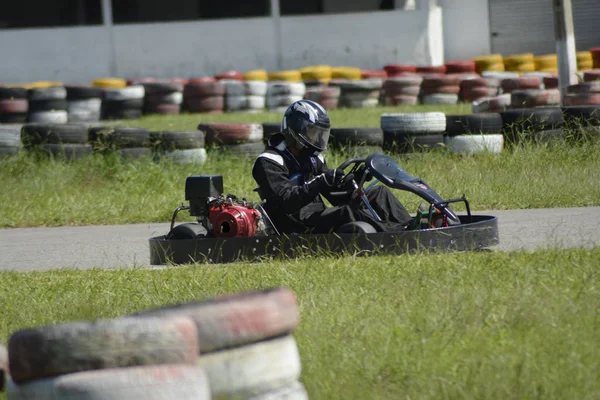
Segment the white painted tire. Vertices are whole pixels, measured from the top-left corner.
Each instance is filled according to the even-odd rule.
[[[225,104],[226,110],[231,111],[236,111],[246,109],[248,108],[248,96],[242,95],[229,95],[225,97]]]
[[[346,90],[380,90],[383,85],[383,80],[378,78],[371,78],[373,79],[355,80],[339,80],[335,81],[330,85],[336,86],[341,88],[342,92]]]
[[[520,76],[518,72],[504,71],[483,71],[481,75],[485,78],[495,78],[500,80],[505,79],[519,78],[519,76]]]
[[[344,105],[350,108],[374,108],[378,106],[379,104],[379,99],[368,98],[366,99],[354,99],[350,98],[352,99],[345,99],[343,102]]]
[[[294,82],[276,81],[268,82],[267,95],[268,97],[283,96],[299,96],[303,97],[306,92],[306,86],[304,82]]]
[[[301,373],[301,363],[296,341],[292,335],[287,336],[228,350],[202,355],[198,359],[197,365],[203,368],[207,374],[213,397],[221,399],[243,399],[260,394],[298,380]]]
[[[482,135],[469,135],[447,136],[444,137],[444,143],[449,152],[455,154],[474,154],[488,152],[498,154],[502,152],[504,147],[504,136],[501,134],[486,134]]]
[[[66,99],[67,97],[66,87],[60,86],[51,86],[53,87],[41,88],[33,88],[28,91],[28,96],[29,100],[43,100]]]
[[[483,98],[472,103],[472,113],[487,112],[496,112],[503,111],[510,106],[512,97],[511,94],[504,94],[493,97],[487,98]]]
[[[100,111],[95,112],[93,111],[85,111],[74,111],[68,113],[68,122],[99,122],[101,115]]]
[[[184,317],[175,318],[126,318],[88,322],[76,322],[25,329],[14,332],[9,339],[8,347],[12,379],[17,383],[88,370],[133,366],[164,364],[189,364],[194,362],[199,351],[197,338],[198,332],[195,324],[191,319]]]
[[[266,106],[271,109],[272,108],[279,108],[283,107],[287,108],[290,105],[295,102],[303,99],[303,96],[295,95],[278,95],[274,96],[266,96]]]
[[[168,400],[172,399],[185,400],[211,400],[210,386],[205,372],[201,367],[185,365],[163,365],[157,366],[134,367],[83,372],[79,372],[52,378],[42,379],[19,385],[9,379],[7,387],[8,400],[57,400],[61,399],[76,400],[128,400],[133,399]]]
[[[22,124],[6,125],[0,123],[0,147],[19,147],[21,144],[21,132]]]
[[[226,79],[220,81],[225,87],[225,96],[243,96],[245,93],[245,86],[243,81]]]
[[[53,124],[63,124],[68,122],[68,115],[67,111],[61,110],[55,111],[46,111],[30,112],[28,115],[28,122],[36,123]]]
[[[267,93],[267,82],[263,81],[244,81],[244,94],[250,96],[260,96],[264,97]]]
[[[108,100],[129,100],[140,99],[144,98],[145,94],[145,90],[144,86],[140,85],[133,85],[128,87],[120,88],[109,88],[103,89],[103,99]]]
[[[424,95],[422,98],[422,103],[428,105],[453,105],[458,103],[458,95],[454,94],[436,93],[437,94]]]
[[[181,92],[172,92],[167,94],[161,95],[157,95],[151,96],[155,99],[160,99],[159,103],[162,104],[175,104],[177,105],[182,104],[183,100],[183,93]]]
[[[182,149],[162,152],[158,154],[159,158],[163,158],[169,160],[175,164],[204,164],[207,159],[207,153],[205,148],[199,148],[195,149]]]
[[[89,98],[91,99],[73,100],[69,100],[67,110],[69,114],[75,112],[100,112],[102,103],[101,99],[97,98]]]
[[[249,95],[251,96],[247,96],[247,108],[251,110],[261,110],[265,108],[266,104],[266,100],[265,96],[255,95]]]
[[[295,382],[288,385],[283,386],[247,399],[248,400],[309,400],[308,394],[305,388],[301,382]]]
[[[380,118],[380,123],[381,127],[384,132],[417,134],[443,133],[446,128],[446,117],[444,113],[440,112],[428,112],[426,113],[406,113],[382,114]]]

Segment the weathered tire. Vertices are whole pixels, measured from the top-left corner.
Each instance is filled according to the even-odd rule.
[[[221,399],[245,399],[294,382],[300,378],[301,368],[300,358],[295,339],[290,335],[228,350],[207,354],[202,354],[198,359],[197,365],[205,370],[209,380],[213,397]]]
[[[145,96],[144,100],[144,104],[174,104],[178,105],[182,104],[183,100],[183,96],[182,92],[172,92],[172,93],[156,95],[149,95]]]
[[[473,113],[488,112],[498,112],[503,111],[510,107],[511,99],[511,94],[504,94],[496,96],[487,98],[483,98],[472,102],[472,109]]]
[[[225,96],[225,86],[222,82],[212,81],[207,82],[192,82],[185,85],[183,92],[184,98],[191,97]]]
[[[564,105],[569,106],[577,106],[596,105],[600,105],[600,93],[579,93],[575,94],[568,94],[563,98],[564,102]]]
[[[3,392],[6,382],[6,378],[9,374],[8,353],[6,347],[0,343],[0,392]],[[0,152],[0,158],[2,155]]]
[[[108,147],[113,148],[129,148],[150,147],[150,137],[149,132],[146,128],[123,127],[97,126],[89,128],[89,142],[93,144],[95,148],[104,148]]]
[[[207,159],[207,154],[206,149],[202,148],[194,148],[192,149],[178,149],[166,151],[155,153],[153,158],[156,160],[162,160],[160,159],[168,160],[175,164],[204,164]]]
[[[306,92],[306,85],[302,82],[296,82],[274,81],[268,82],[266,96],[270,97],[277,96],[303,96]]]
[[[31,123],[56,124],[64,124],[68,122],[68,113],[62,109],[57,111],[47,111],[29,112],[27,117],[27,121]]]
[[[205,144],[205,133],[199,129],[195,131],[166,131],[150,132],[149,135],[150,142],[153,148],[158,151],[181,149],[189,149],[204,148]]]
[[[2,99],[0,102],[0,115],[9,114],[18,114],[27,113],[29,110],[29,104],[28,100],[24,99]]]
[[[198,223],[183,223],[178,225],[177,225],[171,230],[167,233],[166,238],[169,239],[179,240],[190,239],[194,239],[200,237],[207,237],[207,232],[206,228],[202,225]]]
[[[264,97],[267,93],[267,82],[263,81],[247,80],[243,82],[244,88],[244,94],[250,96],[260,96]]]
[[[88,144],[88,130],[87,126],[80,124],[24,124],[21,129],[21,134],[22,140],[25,146],[32,146],[49,143],[54,144],[68,143],[71,144]]]
[[[191,112],[196,112],[200,113],[205,112],[223,112],[225,104],[225,98],[221,95],[216,96],[198,97],[185,98],[184,100],[186,109]]]
[[[565,106],[561,108],[564,114],[565,122],[571,125],[582,125],[584,126],[589,125],[600,126],[600,105],[593,105],[591,106]]]
[[[511,93],[511,107],[516,108],[528,108],[542,106],[556,105],[556,106],[560,105],[560,91],[557,89],[544,90],[540,89],[536,90],[532,89],[530,90],[516,90]]]
[[[383,131],[379,128],[355,127],[357,128],[332,128],[330,132],[330,138],[329,143],[332,147],[350,145],[383,146]]]
[[[42,145],[43,150],[44,150],[52,157],[59,157],[69,161],[82,159],[92,153],[92,149],[91,145],[87,144],[72,144],[67,143],[63,144],[46,144]]]
[[[384,105],[388,106],[405,105],[418,105],[418,96],[414,95],[394,95],[390,96],[384,96]]]
[[[76,100],[97,99],[101,99],[103,93],[101,88],[88,86],[67,85],[65,88],[68,101]]]
[[[202,354],[256,342],[286,334],[293,331],[297,326],[300,318],[296,296],[292,291],[286,288],[280,288],[213,298],[203,301],[186,303],[143,311],[133,315],[150,317],[183,316],[191,318],[197,324],[199,346]]]
[[[21,144],[21,133],[22,125],[16,124],[14,125],[0,125],[0,147],[19,147]]]
[[[563,113],[560,107],[542,107],[538,108],[531,108],[516,110],[508,110],[500,113],[503,120],[503,129],[506,140],[510,143],[516,143],[528,138],[534,132],[560,128],[564,123]]]
[[[51,99],[49,100],[29,100],[29,112],[50,111],[67,110],[68,103],[66,99]]]
[[[0,99],[9,99],[7,100],[16,99],[26,99],[28,98],[28,94],[26,89],[22,88],[16,88],[0,87]]]
[[[66,99],[67,95],[66,88],[59,86],[52,86],[54,87],[40,88],[33,88],[28,90],[28,98],[30,101],[43,100],[62,100]]]
[[[234,111],[243,110],[248,108],[248,96],[242,95],[227,95],[225,98],[225,109],[229,111]],[[241,81],[236,81],[239,82]]]
[[[9,362],[12,379],[17,383],[82,371],[118,367],[164,364],[189,364],[194,363],[199,352],[197,338],[198,333],[195,325],[190,318],[129,318],[110,320],[100,320],[93,322],[78,322],[19,330],[12,334],[8,342]]]
[[[244,82],[241,80],[223,79],[219,81],[224,85],[225,89],[225,96],[243,96],[245,92]]]
[[[437,149],[442,149],[444,146],[443,134],[422,134],[392,133],[384,131],[384,143],[383,148],[393,152],[404,153],[425,152]]]
[[[263,138],[263,134],[262,125],[258,124],[228,123],[202,123],[198,125],[198,129],[206,133],[206,144],[208,145],[235,144],[243,142],[260,142]]]
[[[458,103],[458,94],[437,93],[435,94],[424,95],[422,98],[422,103],[430,105],[453,105]]]
[[[209,383],[205,372],[201,367],[186,365],[161,365],[159,366],[149,366],[122,368],[114,368],[96,371],[79,372],[52,378],[41,379],[19,385],[9,380],[8,391],[8,398],[12,400],[54,400],[58,399],[81,400],[111,400],[144,399],[167,400],[171,399],[186,400],[210,400],[211,396]]]
[[[177,92],[182,92],[185,86],[180,83],[176,82],[160,81],[154,82],[147,82],[139,84],[144,87],[146,95],[166,95],[170,93]]]
[[[16,113],[12,114],[0,114],[0,123],[7,124],[12,124],[25,123],[27,120],[27,113]]]
[[[446,115],[446,129],[445,134],[450,136],[468,134],[493,133],[502,133],[503,123],[502,116],[498,113],[480,113],[476,114],[454,115]]]
[[[376,108],[379,104],[379,98],[354,99],[356,98],[348,98],[343,100],[343,106],[350,108]],[[340,98],[341,102],[343,98]]]
[[[144,109],[144,113],[150,114],[169,115],[175,115],[180,114],[181,110],[181,105],[177,104],[169,104],[163,103],[165,104],[151,104],[145,105]]]
[[[130,160],[135,159],[143,159],[152,157],[152,150],[147,147],[136,147],[132,148],[123,148],[117,151],[122,158]]]
[[[425,134],[430,133],[441,133],[445,131],[446,127],[446,118],[444,113],[440,112],[429,112],[427,113],[387,114],[382,114],[380,118],[380,126],[384,132],[407,133],[417,134],[421,133]]]
[[[308,88],[305,94],[305,99],[313,100],[319,103],[324,100],[329,99],[338,99],[341,93],[341,89],[338,87],[331,87],[322,86],[318,87]]]
[[[68,101],[67,110],[69,114],[75,112],[79,112],[83,111],[90,112],[100,113],[102,103],[101,99],[97,98],[91,98],[87,99],[77,100],[72,100]]]
[[[444,143],[449,152],[455,154],[473,154],[487,152],[498,154],[504,149],[504,136],[501,134],[486,134],[480,135],[464,134],[466,135],[446,136],[444,138]]]
[[[135,85],[121,88],[114,88],[104,89],[103,94],[103,100],[116,101],[128,100],[143,99],[145,96],[145,91],[144,86],[140,85]]]

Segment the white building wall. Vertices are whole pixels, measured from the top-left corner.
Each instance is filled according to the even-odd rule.
[[[455,60],[470,59],[476,56],[490,54],[491,50],[490,39],[490,32],[488,0],[438,0],[438,4],[443,8],[443,24],[444,52],[446,61]]]

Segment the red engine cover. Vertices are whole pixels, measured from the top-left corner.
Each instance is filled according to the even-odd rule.
[[[258,223],[260,215],[258,211],[252,208],[240,205],[229,205],[225,204],[217,207],[211,207],[209,211],[209,220],[213,227],[213,234],[217,237],[246,237],[255,235],[258,227]]]

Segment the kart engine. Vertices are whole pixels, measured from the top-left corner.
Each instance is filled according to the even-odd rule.
[[[209,236],[218,237],[245,237],[268,234],[263,219],[263,214],[257,209],[253,203],[248,203],[245,199],[239,200],[236,196],[229,194],[223,197],[223,180],[221,175],[203,175],[199,176],[191,176],[186,179],[185,194],[190,206],[189,211],[191,216],[195,216],[198,222],[204,226]]]

